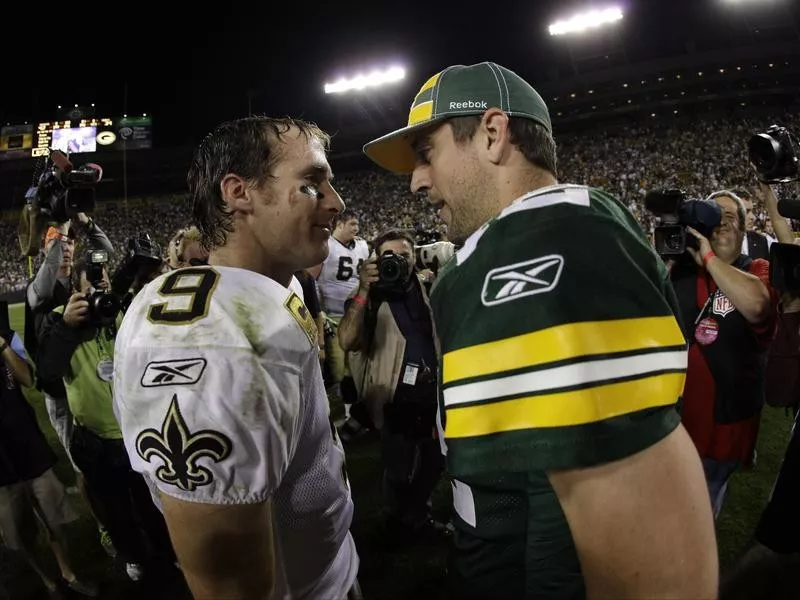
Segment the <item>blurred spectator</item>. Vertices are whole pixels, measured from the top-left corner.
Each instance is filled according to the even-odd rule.
[[[59,588],[67,587],[82,595],[94,597],[97,592],[95,586],[77,579],[68,556],[63,528],[64,524],[75,521],[78,517],[67,497],[63,486],[52,470],[56,458],[39,427],[33,410],[22,394],[21,387],[33,386],[34,378],[21,340],[11,329],[0,331],[0,531],[6,545],[20,554],[39,575],[51,598],[61,598]],[[37,518],[46,529],[50,546],[60,570],[60,577],[53,577],[48,561],[43,561],[36,548]],[[7,311],[7,306],[1,306],[2,311]]]

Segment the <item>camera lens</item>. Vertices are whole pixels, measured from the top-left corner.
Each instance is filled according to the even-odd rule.
[[[749,159],[759,170],[770,171],[776,164],[780,155],[780,144],[771,136],[767,134],[759,134],[752,137],[748,143]]]
[[[667,237],[665,241],[665,245],[667,249],[671,250],[676,251],[680,249],[681,243],[681,236],[678,234],[674,234]]]
[[[94,301],[93,311],[100,323],[106,325],[113,323],[120,309],[120,304],[119,300],[115,295],[108,293],[103,293],[95,296]]]
[[[392,261],[386,261],[381,265],[380,276],[383,280],[387,282],[391,282],[395,281],[399,278],[400,274],[399,267],[395,261],[391,260]]]

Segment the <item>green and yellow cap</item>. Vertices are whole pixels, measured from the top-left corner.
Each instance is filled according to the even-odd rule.
[[[410,109],[407,126],[370,142],[364,146],[364,153],[381,167],[396,173],[409,173],[413,171],[416,160],[411,144],[414,132],[452,117],[483,114],[488,108],[498,107],[510,116],[532,119],[542,125],[549,132],[553,131],[546,103],[532,86],[511,70],[491,62],[483,62],[469,66],[459,65],[451,66],[429,78],[419,90]]]

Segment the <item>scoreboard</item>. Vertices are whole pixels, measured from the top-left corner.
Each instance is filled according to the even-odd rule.
[[[152,118],[145,116],[139,117],[126,117],[86,118],[58,120],[29,125],[6,126],[0,129],[0,160],[45,157],[55,148],[71,154],[143,149],[152,148]]]
[[[152,120],[148,117],[118,118],[88,118],[77,120],[67,120],[39,123],[36,129],[34,143],[31,153],[31,157],[47,156],[52,149],[59,149],[68,153],[99,152],[128,149],[152,148]]]

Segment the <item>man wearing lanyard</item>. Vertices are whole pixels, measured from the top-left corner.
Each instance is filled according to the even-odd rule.
[[[751,462],[760,421],[760,412],[764,402],[764,379],[766,352],[775,331],[778,295],[769,283],[769,263],[765,260],[740,254],[746,227],[746,210],[740,198],[731,191],[719,191],[707,199],[716,202],[722,211],[722,221],[709,240],[690,227],[687,231],[698,241],[698,249],[688,248],[693,262],[677,265],[671,271],[671,277],[678,297],[681,327],[690,346],[688,368],[681,413],[682,421],[695,444],[702,460],[715,517],[719,515],[730,475],[740,466]]]

